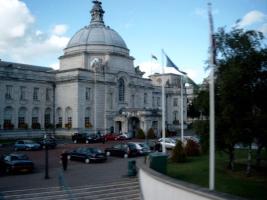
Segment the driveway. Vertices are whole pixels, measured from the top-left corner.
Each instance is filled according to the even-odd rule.
[[[82,162],[71,161],[69,162],[67,171],[63,172],[60,162],[60,155],[63,150],[71,150],[78,147],[83,146],[95,146],[99,147],[103,149],[117,142],[109,142],[104,144],[59,144],[56,149],[49,150],[49,179],[44,179],[45,173],[45,150],[33,151],[22,151],[25,153],[34,161],[35,165],[35,169],[34,173],[29,174],[9,175],[0,174],[0,192],[10,190],[14,190],[34,188],[50,187],[59,186],[66,186],[73,187],[92,184],[101,184],[107,182],[117,181],[127,176],[128,160],[135,159],[143,159],[142,157],[138,158],[128,158],[128,159],[113,157],[108,158],[107,162],[101,163],[94,163],[86,164]],[[1,153],[4,151],[12,151],[12,149],[4,148]]]

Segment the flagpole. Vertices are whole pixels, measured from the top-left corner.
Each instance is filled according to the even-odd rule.
[[[180,102],[181,108],[180,107],[181,116],[181,141],[183,144],[184,136],[184,119],[183,112],[184,108],[183,103],[183,75],[180,75],[180,84],[181,88],[180,86],[181,94],[181,104]]]
[[[164,60],[163,49],[162,52],[162,136],[163,140],[162,147],[162,152],[165,153],[166,153],[165,138],[166,137],[165,130],[165,88],[164,83],[165,85],[164,77],[163,77],[165,73],[164,68]]]
[[[209,188],[210,190],[214,190],[215,180],[215,103],[214,84],[214,72],[215,62],[214,57],[215,59],[214,50],[214,39],[212,14],[211,13],[211,3],[208,3],[208,11],[210,30],[210,65],[211,69],[210,74],[210,82],[209,87],[210,93],[209,97],[210,101],[210,107],[209,111],[210,117],[210,121],[209,125],[210,131],[210,143],[209,162]]]

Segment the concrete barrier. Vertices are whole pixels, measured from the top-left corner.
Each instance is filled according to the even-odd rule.
[[[181,181],[174,179],[159,173],[149,168],[145,165],[139,165],[139,179],[142,196],[142,200],[201,200],[228,200],[232,199],[239,200],[244,199],[227,194],[223,193],[209,191],[207,188],[203,188],[198,186]]]

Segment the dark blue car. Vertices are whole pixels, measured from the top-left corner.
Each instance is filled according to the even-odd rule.
[[[102,161],[106,161],[107,159],[106,154],[101,150],[97,148],[85,147],[81,147],[76,149],[71,152],[69,152],[68,159],[71,160],[76,160],[84,162],[88,164],[88,163],[93,162]]]
[[[8,154],[1,157],[0,162],[1,169],[7,173],[24,172],[32,172],[34,168],[34,163],[30,160],[26,154],[16,153],[10,153],[12,154]]]

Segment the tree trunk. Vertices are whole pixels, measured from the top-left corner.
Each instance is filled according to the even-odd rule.
[[[251,159],[252,161],[251,156],[252,158],[251,154],[252,154],[251,144],[249,145],[248,154],[247,163],[246,174],[247,176],[251,176]]]
[[[229,161],[228,168],[233,171],[234,169],[234,160],[235,162],[234,148],[230,147],[232,148],[229,148]]]

